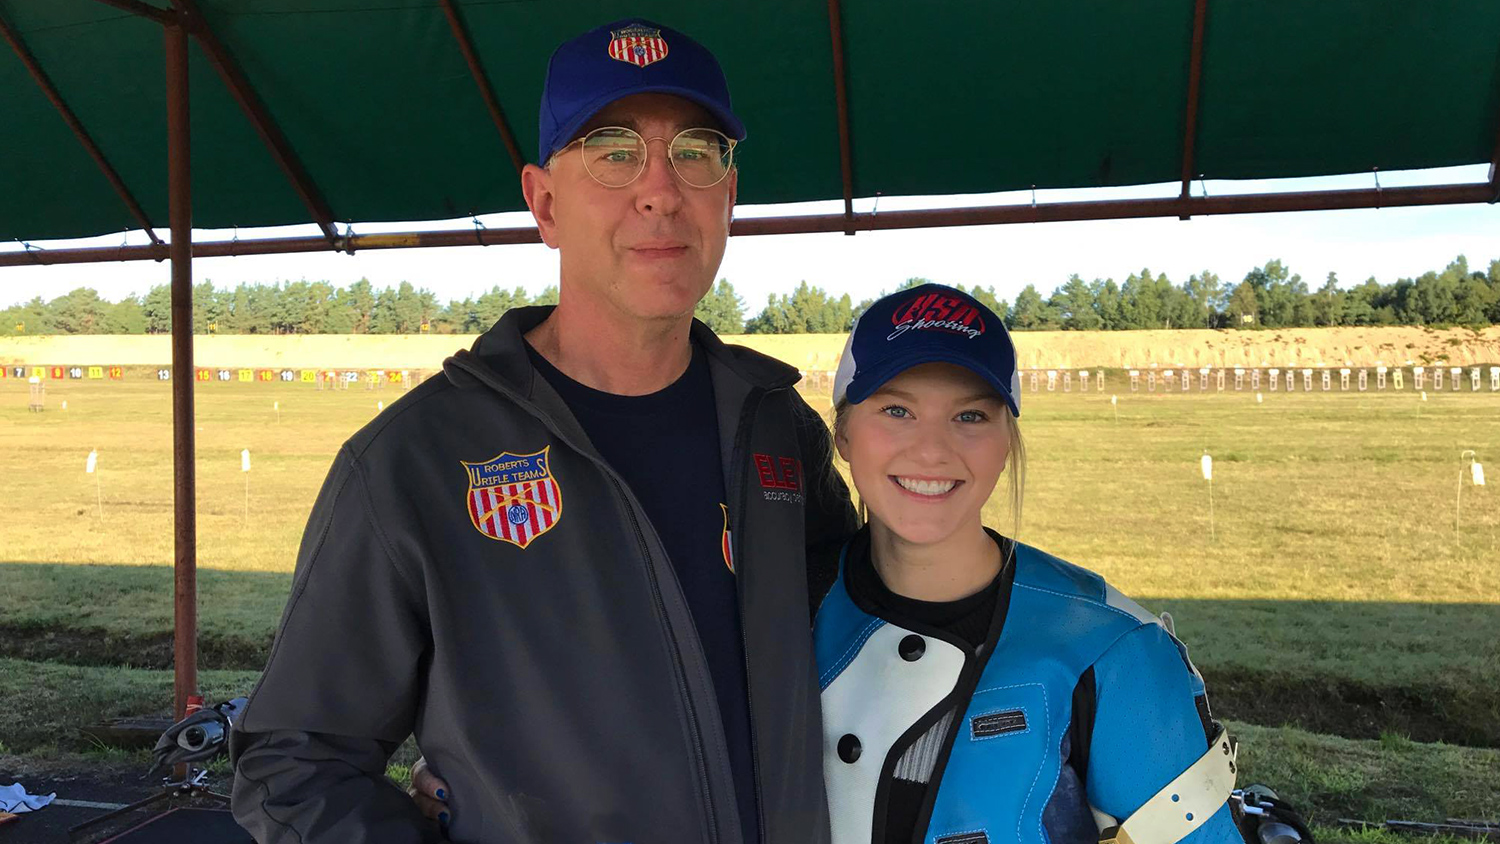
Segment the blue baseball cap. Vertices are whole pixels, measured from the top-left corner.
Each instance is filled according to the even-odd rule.
[[[720,124],[719,128],[730,137],[741,141],[747,136],[743,125],[733,112],[727,82],[718,61],[706,48],[682,33],[641,18],[629,18],[598,27],[559,46],[550,59],[540,104],[538,162],[544,165],[557,150],[576,138],[580,130],[597,112],[614,101],[633,94],[655,92],[681,96],[704,107]]]
[[[960,290],[931,283],[885,296],[873,304],[854,323],[835,376],[833,398],[835,405],[846,399],[852,404],[859,404],[899,373],[923,363],[942,362],[958,365],[975,372],[998,391],[1018,419],[1020,384],[1015,347],[1002,321],[987,306]]]

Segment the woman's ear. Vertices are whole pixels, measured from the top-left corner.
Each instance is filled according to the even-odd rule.
[[[845,425],[836,423],[834,431],[834,444],[839,457],[847,463],[849,460],[847,451],[848,447],[848,442],[845,430]]]

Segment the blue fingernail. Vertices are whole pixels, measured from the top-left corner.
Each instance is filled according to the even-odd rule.
[[[440,823],[444,825],[448,824],[450,820],[450,816],[448,812],[442,812],[439,816]]]
[[[442,800],[446,800],[446,793],[444,789],[440,788],[436,790],[436,795],[438,799]]]

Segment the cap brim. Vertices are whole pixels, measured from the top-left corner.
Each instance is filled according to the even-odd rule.
[[[1017,419],[1020,414],[1017,397],[1012,394],[1011,386],[1003,383],[975,358],[949,351],[933,351],[925,353],[900,357],[885,361],[853,377],[844,396],[853,405],[864,401],[884,384],[906,370],[922,364],[938,362],[954,364],[968,369],[978,375],[999,393]]]
[[[619,89],[601,96],[580,109],[573,119],[569,121],[557,135],[558,141],[557,147],[548,152],[546,158],[550,158],[561,147],[576,138],[582,127],[592,120],[597,113],[612,103],[627,96],[644,93],[664,93],[682,97],[704,108],[720,125],[725,134],[737,141],[743,141],[747,134],[743,123],[731,112],[698,91],[677,86],[659,85],[650,85]],[[544,159],[539,164],[547,164]]]

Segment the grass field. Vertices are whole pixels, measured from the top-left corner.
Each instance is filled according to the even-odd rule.
[[[1113,374],[1118,420],[1105,392],[1024,394],[1023,423],[1030,459],[1022,540],[1098,571],[1153,610],[1170,610],[1208,681],[1217,716],[1235,721],[1246,742],[1245,778],[1260,776],[1330,819],[1340,814],[1430,819],[1500,815],[1500,513],[1494,487],[1462,486],[1462,518],[1455,534],[1455,505],[1465,448],[1494,465],[1500,461],[1500,394],[1328,393],[1213,393],[1133,393]],[[8,494],[0,499],[0,753],[53,755],[85,748],[71,728],[99,713],[125,714],[163,708],[170,695],[172,486],[169,387],[133,370],[125,382],[50,382],[46,413],[27,413],[25,383],[0,380],[0,466]],[[306,514],[339,443],[402,393],[396,388],[319,392],[309,385],[214,383],[197,385],[198,520],[203,678],[211,697],[247,691],[265,655],[285,597]],[[1214,457],[1212,538],[1208,486],[1198,471],[1204,450]],[[99,451],[98,488],[83,467],[90,448]],[[252,453],[247,514],[240,450]],[[991,522],[1006,528],[1010,516],[995,505]]]

